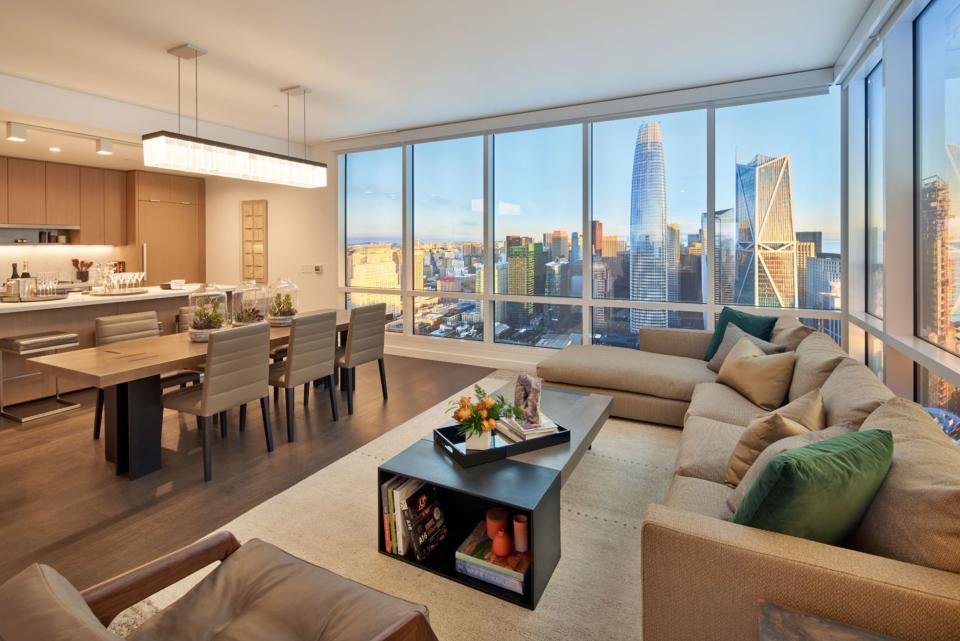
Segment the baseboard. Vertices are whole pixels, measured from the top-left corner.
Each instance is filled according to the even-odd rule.
[[[537,363],[556,350],[507,346],[491,346],[480,343],[469,343],[457,340],[422,337],[392,336],[388,335],[385,347],[385,353],[392,355],[430,360],[474,365],[483,367],[535,373]]]

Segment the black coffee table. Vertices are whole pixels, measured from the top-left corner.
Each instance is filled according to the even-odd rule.
[[[378,470],[378,549],[382,553],[513,603],[532,609],[536,606],[561,556],[560,525],[560,489],[583,456],[609,415],[612,397],[555,388],[544,388],[541,407],[544,414],[572,432],[570,442],[475,467],[462,468],[433,443],[432,433],[384,463]],[[484,519],[485,511],[494,506],[505,506],[511,514],[522,513],[528,515],[530,548],[532,563],[521,595],[459,573],[455,570],[455,551],[478,523]],[[395,475],[415,478],[435,487],[445,515],[448,531],[445,541],[423,561],[417,561],[412,553],[402,557],[385,552],[380,486]],[[497,391],[511,400],[514,388],[512,383]]]

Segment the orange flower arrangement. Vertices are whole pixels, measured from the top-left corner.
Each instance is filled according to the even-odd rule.
[[[455,409],[452,415],[453,419],[460,423],[459,433],[464,436],[477,435],[491,432],[496,428],[497,420],[503,417],[519,417],[520,410],[507,402],[502,395],[490,396],[479,386],[475,386],[474,390],[476,398],[475,402],[468,396],[461,397],[458,403],[451,404],[451,409]]]

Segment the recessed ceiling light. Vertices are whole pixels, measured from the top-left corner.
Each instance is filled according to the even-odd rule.
[[[61,152],[61,148],[56,146],[52,146],[48,148],[50,152],[57,153]]]
[[[14,142],[25,142],[27,139],[26,126],[20,123],[8,122],[6,126],[6,140]]]
[[[97,139],[97,144],[96,153],[99,155],[112,155],[112,141],[104,138]]]

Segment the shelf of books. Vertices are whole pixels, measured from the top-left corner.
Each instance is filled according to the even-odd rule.
[[[535,536],[532,512],[432,484],[416,478],[381,471],[379,480],[381,525],[379,536],[380,552],[513,603],[533,609],[539,597],[533,590],[534,557],[532,549],[516,551],[515,534],[510,528],[514,515],[522,514],[529,524],[527,535],[532,542]],[[501,556],[495,555],[493,542],[487,535],[485,512],[492,507],[504,507],[509,515],[507,530],[511,541],[509,553]]]

